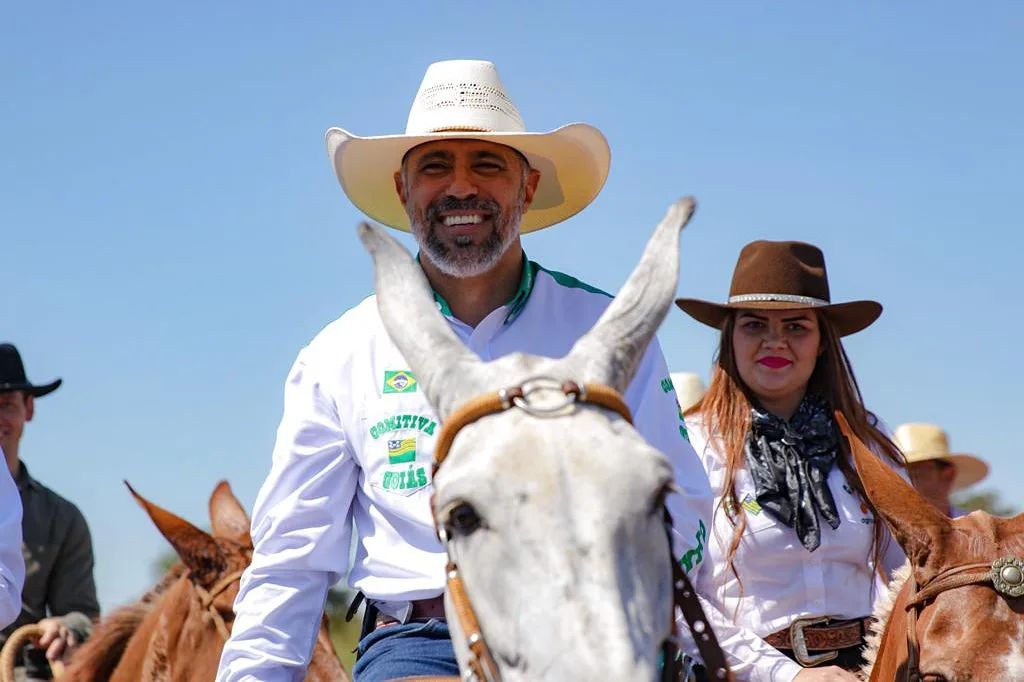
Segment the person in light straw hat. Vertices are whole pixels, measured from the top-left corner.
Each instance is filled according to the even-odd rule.
[[[702,399],[706,392],[706,387],[699,375],[692,372],[672,372],[671,377],[672,383],[678,400],[681,412],[685,412],[697,404]]]
[[[322,330],[299,354],[287,379],[284,410],[269,474],[258,495],[252,515],[253,564],[243,577],[235,606],[236,619],[220,663],[217,681],[301,679],[308,662],[328,586],[348,574],[348,584],[368,602],[353,676],[361,682],[416,676],[459,674],[443,606],[446,554],[436,535],[431,509],[431,461],[440,426],[408,366],[384,329],[372,295]],[[362,137],[335,127],[326,132],[328,158],[344,192],[363,213],[395,229],[411,231],[420,249],[418,261],[433,291],[437,309],[465,345],[487,361],[518,352],[561,358],[601,316],[611,297],[572,277],[545,269],[524,255],[519,235],[558,224],[584,209],[599,193],[609,172],[610,152],[604,137],[595,127],[577,122],[545,133],[529,132],[491,62],[455,59],[429,65],[412,105],[404,135]],[[660,346],[652,341],[625,396],[641,434],[673,462],[679,492],[670,496],[678,556],[687,556],[695,572],[703,564],[699,533],[710,517],[710,489],[697,457],[684,435]],[[347,561],[354,543],[354,562]]]
[[[935,507],[952,518],[964,515],[968,512],[953,505],[950,500],[951,493],[966,488],[979,482],[988,475],[988,465],[978,457],[968,454],[951,452],[946,432],[937,425],[925,423],[907,423],[899,426],[895,432],[895,441],[906,457],[909,474],[914,485]]]
[[[823,252],[804,242],[760,240],[744,246],[738,258],[727,301],[720,303],[682,297],[676,304],[694,319],[721,331],[719,348],[708,391],[698,406],[685,414],[685,425],[710,480],[715,502],[707,550],[713,571],[704,571],[694,584],[712,607],[708,617],[726,649],[738,680],[857,680],[867,618],[872,614],[876,572],[889,572],[901,566],[904,555],[877,518],[833,418],[835,410],[843,414],[858,437],[895,468],[903,458],[874,415],[866,409],[840,338],[864,329],[879,317],[882,307],[875,301],[832,302]]]

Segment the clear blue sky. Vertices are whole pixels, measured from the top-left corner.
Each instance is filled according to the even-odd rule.
[[[302,344],[372,289],[370,264],[354,233],[360,216],[341,191],[326,159],[322,134],[334,124],[360,134],[400,133],[426,64],[446,57],[493,59],[531,129],[544,130],[582,119],[603,129],[613,149],[612,175],[599,199],[578,217],[524,240],[529,257],[611,291],[619,289],[668,203],[694,193],[701,205],[683,240],[680,294],[722,300],[740,247],[754,238],[807,239],[826,250],[834,299],[875,298],[886,306],[880,322],[846,343],[869,405],[892,425],[911,420],[935,421],[950,430],[954,448],[982,454],[994,467],[989,483],[1020,507],[1024,478],[1015,426],[1022,410],[1021,184],[1024,179],[1024,5],[1007,2],[847,2],[621,3],[600,11],[591,3],[321,3],[24,3],[6,10],[0,26],[0,227],[4,285],[0,306],[0,339],[17,343],[35,382],[64,377],[65,387],[41,401],[22,447],[33,474],[81,506],[94,530],[100,598],[107,609],[137,596],[153,579],[152,563],[167,546],[120,483],[125,478],[154,501],[204,526],[207,498],[217,479],[228,478],[248,508],[268,469],[285,374]],[[716,336],[673,309],[660,335],[670,366],[707,375]]]

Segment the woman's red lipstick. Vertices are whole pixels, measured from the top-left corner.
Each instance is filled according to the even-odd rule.
[[[787,366],[793,364],[789,359],[776,356],[768,356],[759,359],[757,362],[767,367],[774,369],[779,369]]]

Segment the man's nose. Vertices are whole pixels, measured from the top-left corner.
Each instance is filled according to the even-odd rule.
[[[460,199],[464,199],[475,196],[479,191],[468,169],[456,167],[453,172],[452,179],[447,189],[446,193],[450,196]]]

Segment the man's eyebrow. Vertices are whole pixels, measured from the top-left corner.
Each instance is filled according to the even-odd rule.
[[[439,160],[442,161],[449,161],[453,158],[450,152],[443,150],[434,150],[423,154],[423,155],[416,159],[415,163],[419,166],[426,162]]]
[[[503,165],[508,163],[507,159],[503,156],[494,152],[486,150],[478,150],[474,155],[477,160],[488,160],[499,161]]]

